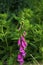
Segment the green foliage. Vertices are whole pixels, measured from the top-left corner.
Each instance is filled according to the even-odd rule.
[[[33,61],[32,62],[36,61],[40,61],[40,63],[43,59],[43,0],[17,0],[19,1],[15,0],[8,0],[10,1],[6,0],[8,1],[4,0],[4,3],[3,0],[0,2],[1,3],[0,6],[1,4],[0,9],[1,7],[0,12],[0,58],[1,62],[0,60],[0,65],[3,65],[5,61],[8,65],[12,65],[16,63],[17,63],[17,55],[19,51],[19,49],[17,43],[17,42],[19,38],[23,32],[25,30],[27,34],[26,37],[25,36],[28,45],[26,49],[27,54],[25,60],[25,62],[31,61],[29,62]],[[21,29],[19,32],[18,29],[20,26],[21,28]],[[35,60],[33,60],[34,57]]]

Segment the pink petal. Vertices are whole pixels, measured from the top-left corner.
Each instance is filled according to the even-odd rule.
[[[20,52],[24,52],[24,50],[22,46],[20,46],[20,50],[19,48]]]
[[[25,44],[27,47],[27,42],[25,40]]]
[[[24,61],[24,60],[20,62],[20,65],[23,65]]]
[[[26,56],[26,52],[25,51],[22,47],[22,45],[19,50],[20,50],[20,53],[23,54],[21,55],[25,57]]]
[[[19,62],[23,61],[23,58],[21,54],[18,54],[18,59],[17,59]]]
[[[27,43],[22,35],[22,45],[25,49],[27,47]]]
[[[23,36],[22,35],[21,38],[24,42],[25,40]]]
[[[24,43],[22,40],[22,45],[24,48],[25,50],[26,46],[25,41]]]
[[[25,57],[26,56],[26,52],[23,52],[22,55],[23,56]]]

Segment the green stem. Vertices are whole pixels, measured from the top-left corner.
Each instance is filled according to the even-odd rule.
[[[5,36],[5,41],[8,49],[8,44],[7,39]]]

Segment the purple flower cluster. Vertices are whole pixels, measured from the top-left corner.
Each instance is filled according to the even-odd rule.
[[[27,47],[27,41],[26,43],[25,39],[23,35],[19,38],[18,42],[19,48],[19,52],[17,60],[20,64],[21,65],[23,65],[24,61],[24,57],[26,56],[25,48]]]

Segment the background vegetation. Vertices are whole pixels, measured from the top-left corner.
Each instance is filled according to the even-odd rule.
[[[27,34],[26,36],[26,40],[28,44],[26,51],[27,53],[25,60],[24,58],[25,62],[26,63],[30,62],[34,63],[34,62],[38,64],[39,64],[40,61],[42,64],[43,60],[43,0],[0,0],[0,65],[12,65],[17,64],[18,65],[17,58],[18,53],[19,49],[17,43],[18,40],[20,36],[23,32],[25,30]],[[21,25],[22,27],[22,28],[19,32],[18,29]],[[22,24],[23,21],[23,26]]]

